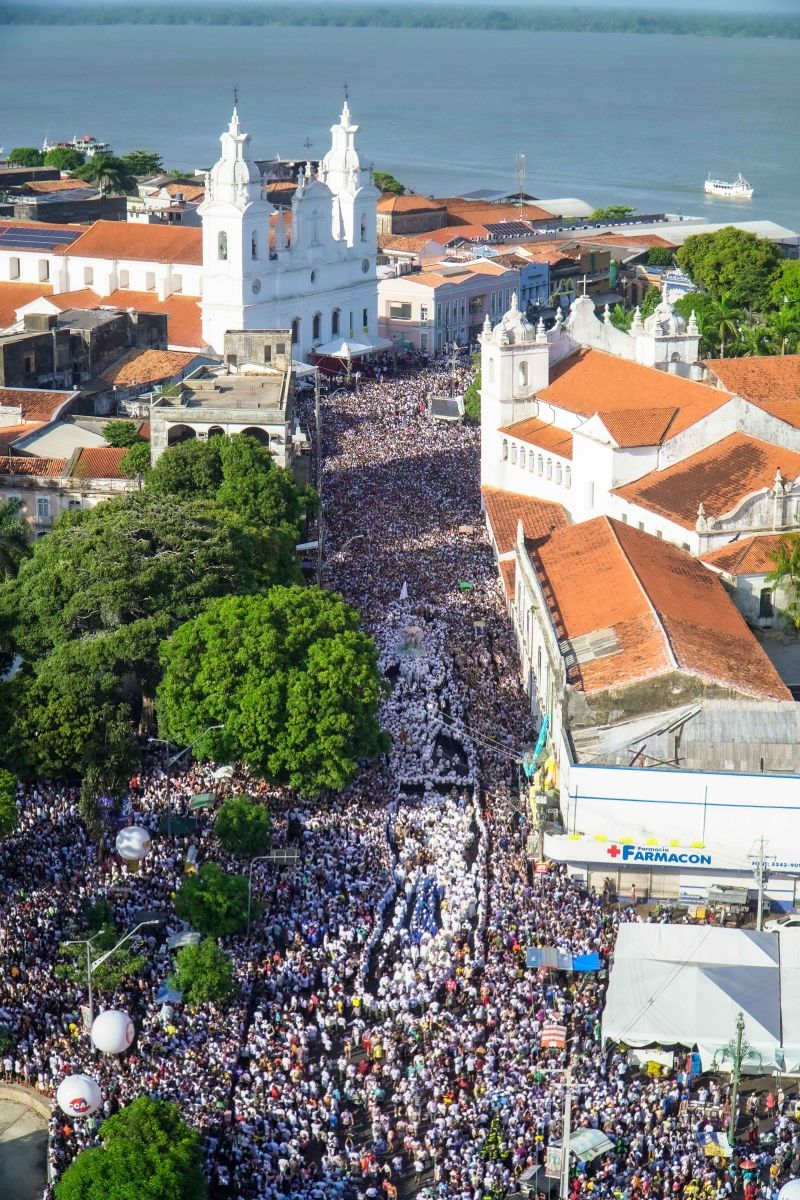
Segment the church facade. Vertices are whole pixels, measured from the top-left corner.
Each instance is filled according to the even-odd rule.
[[[315,177],[309,170],[299,178],[289,217],[271,207],[265,196],[259,169],[249,154],[250,136],[242,131],[237,108],[221,138],[221,157],[206,177],[205,198],[198,211],[202,221],[202,329],[204,341],[221,354],[226,330],[291,329],[294,359],[307,360],[311,352],[332,353],[343,340],[362,346],[377,346],[376,207],[379,196],[368,167],[361,162],[356,146],[357,129],[346,100],[338,123],[331,127],[332,143]]]

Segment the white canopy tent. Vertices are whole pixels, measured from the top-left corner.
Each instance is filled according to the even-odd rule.
[[[730,1059],[722,1061],[722,1052],[734,1037],[738,1012],[744,1013],[746,1041],[753,1055],[743,1062],[743,1071],[800,1073],[800,931],[776,934],[701,926],[630,924],[620,926],[602,1023],[603,1039],[633,1047],[670,1046],[697,1047],[704,1071],[711,1068],[716,1056],[719,1069],[730,1069]]]
[[[344,360],[357,358],[379,350],[390,349],[393,343],[389,340],[384,338],[361,338],[357,340],[337,337],[330,341],[314,347],[312,352],[317,357],[330,357]]]

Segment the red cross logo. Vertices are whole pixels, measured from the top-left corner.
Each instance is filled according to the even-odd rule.
[[[621,854],[620,848],[615,844],[608,848],[607,853],[610,856],[614,859]]]

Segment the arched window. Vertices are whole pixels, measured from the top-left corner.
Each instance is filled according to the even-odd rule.
[[[548,480],[552,480],[552,459],[548,458],[546,464],[546,477]]]
[[[534,473],[535,467],[535,456],[532,450],[529,455],[529,469],[530,473]]]
[[[360,237],[362,243],[367,241],[367,220],[366,216],[362,216],[360,226]]]
[[[258,240],[257,235],[254,231],[251,236],[251,257],[254,261],[258,258]]]
[[[502,446],[502,453],[503,461],[508,461],[508,441],[504,438]]]
[[[526,361],[522,361],[519,365],[519,369],[518,373],[519,377],[519,384],[521,388],[527,388],[528,384],[528,365]]]
[[[221,261],[226,261],[228,257],[228,243],[227,234],[225,231],[221,231],[218,235],[218,259]]]
[[[520,447],[519,458],[519,463],[520,467],[524,470],[526,465],[526,452],[524,447]]]
[[[300,318],[294,318],[291,324],[291,337],[292,345],[294,346],[298,344],[300,339]]]
[[[537,458],[537,473],[540,478],[543,474],[543,457],[540,453]]]
[[[555,480],[558,485],[562,484],[562,464],[559,462],[557,462],[555,468]]]
[[[488,364],[487,375],[487,380],[490,384],[494,382],[494,361],[490,360]]]
[[[331,336],[334,337],[338,336],[340,332],[340,310],[334,309],[331,315]]]
[[[566,466],[565,471],[565,486],[567,489],[571,488],[571,470],[570,466]]]
[[[517,459],[517,447],[516,443],[512,443],[511,448],[511,460],[512,464],[516,465]]]
[[[321,339],[321,313],[314,314],[312,325],[312,340],[316,342]]]

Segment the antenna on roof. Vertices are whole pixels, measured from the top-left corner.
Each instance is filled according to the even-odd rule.
[[[524,201],[523,198],[525,190],[526,168],[526,159],[524,154],[518,153],[516,157],[517,167],[518,204],[520,220],[522,218]]]

